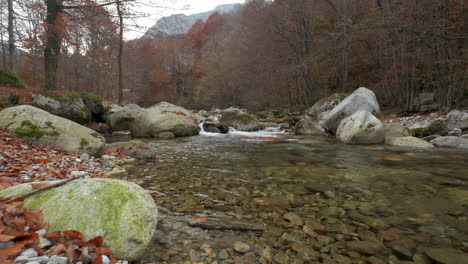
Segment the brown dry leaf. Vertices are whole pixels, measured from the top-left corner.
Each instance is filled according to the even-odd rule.
[[[104,238],[102,236],[98,236],[93,239],[88,241],[88,244],[99,248],[100,247],[104,246],[103,245]]]
[[[19,254],[24,248],[24,245],[20,244],[15,244],[17,245],[12,245],[2,249],[0,249],[0,256],[3,258],[12,258]]]
[[[200,218],[196,218],[195,220],[201,222],[206,221],[209,219],[205,217],[198,217]]]
[[[54,232],[49,234],[44,235],[44,238],[49,239],[56,240],[62,238],[61,232],[59,231]]]
[[[7,242],[15,238],[15,236],[9,235],[4,235],[0,234],[0,242]]]
[[[24,213],[25,225],[30,227],[31,230],[36,231],[42,229],[44,225],[43,216],[42,212],[39,210],[30,210],[32,211],[27,211]]]
[[[28,245],[33,244],[38,244],[39,242],[39,236],[37,233],[33,233],[25,232],[23,234],[16,236],[16,238],[15,239],[18,244]]]
[[[92,264],[103,264],[102,257],[101,255],[98,255],[92,259]]]
[[[41,189],[45,187],[49,186],[52,184],[49,182],[41,182],[37,183],[32,183],[31,185],[33,189],[34,190]]]
[[[75,239],[82,240],[83,238],[83,234],[81,232],[74,230],[65,230],[67,231],[62,231],[63,235],[64,233],[65,235],[68,239]]]
[[[64,245],[62,244],[58,244],[52,248],[48,253],[49,258],[50,257],[56,255],[58,255],[66,251],[66,249]]]

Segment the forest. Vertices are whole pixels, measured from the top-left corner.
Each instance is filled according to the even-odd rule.
[[[227,107],[232,105],[256,109],[284,106],[303,107],[310,106],[322,97],[336,93],[349,93],[360,87],[367,87],[374,91],[383,107],[396,107],[401,111],[420,112],[420,98],[423,93],[432,94],[440,110],[448,110],[460,105],[465,105],[468,96],[467,81],[467,34],[466,3],[461,0],[355,0],[248,0],[236,14],[212,14],[206,21],[198,20],[187,34],[139,38],[130,40],[123,39],[123,30],[132,16],[133,1],[3,0],[0,17],[2,24],[0,32],[1,50],[0,67],[14,70],[23,78],[27,86],[39,89],[89,91],[111,101],[150,105],[160,101],[166,101],[194,109]],[[12,1],[13,14],[10,18],[8,5]],[[9,19],[14,22],[9,27]]]

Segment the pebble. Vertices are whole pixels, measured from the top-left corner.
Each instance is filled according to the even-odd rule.
[[[325,191],[324,194],[325,198],[330,199],[332,199],[336,197],[335,193],[329,190]]]
[[[105,264],[110,264],[110,260],[106,255],[102,255],[102,263]]]
[[[47,256],[41,256],[37,257],[31,258],[30,257],[29,262],[39,262],[41,264],[45,264],[49,261],[49,257]]]
[[[67,264],[68,260],[67,261],[67,257],[54,256],[53,255],[48,263],[49,264]]]
[[[249,251],[250,250],[250,246],[240,241],[238,241],[234,243],[233,247],[235,251],[241,253],[245,253]]]
[[[29,258],[26,256],[18,256],[14,261],[14,263],[20,264],[24,264],[24,263],[28,262]]]
[[[219,252],[218,257],[223,260],[224,260],[229,258],[229,253],[224,249]]]
[[[37,251],[32,248],[28,248],[30,249],[27,249],[20,253],[20,256],[25,256],[29,258],[37,257],[38,255]]]
[[[303,226],[304,222],[303,224],[302,218],[297,215],[293,213],[290,212],[283,215],[283,218],[293,225],[296,226]]]
[[[379,242],[358,241],[356,239],[355,241],[351,241],[346,243],[346,248],[349,250],[357,252],[361,254],[368,255],[373,255],[377,253],[384,248],[383,243]]]
[[[87,172],[83,171],[72,171],[71,174],[72,177],[83,177],[87,175]]]
[[[90,154],[84,153],[80,155],[80,160],[85,161],[85,162],[89,160],[90,156],[88,155]]]

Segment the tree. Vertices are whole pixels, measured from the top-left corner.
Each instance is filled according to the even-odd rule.
[[[8,2],[8,32],[9,42],[8,40],[9,46],[9,58],[8,67],[11,71],[15,71],[15,60],[16,50],[15,46],[14,27],[14,17],[13,0],[7,0]]]

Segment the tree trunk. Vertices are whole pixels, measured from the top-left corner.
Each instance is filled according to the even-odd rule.
[[[62,4],[63,0],[46,0],[47,7],[46,26],[46,42],[44,52],[45,82],[46,80],[46,90],[57,90],[57,74],[58,64],[62,39],[58,31],[58,20],[59,16],[62,12]]]
[[[9,39],[8,44],[9,42],[9,56],[8,67],[11,71],[15,71],[15,55],[16,51],[15,47],[14,30],[14,15],[13,4],[13,0],[8,0],[8,33]]]
[[[123,98],[123,69],[122,65],[123,47],[124,43],[123,38],[123,14],[121,8],[121,4],[120,0],[117,0],[117,11],[119,19],[119,41],[118,62],[118,87],[119,91],[118,102],[120,104],[122,104]]]

